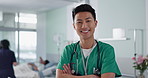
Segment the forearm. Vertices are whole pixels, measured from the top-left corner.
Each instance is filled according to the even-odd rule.
[[[101,75],[101,78],[115,78],[115,73],[105,73]]]
[[[56,72],[56,78],[115,78],[115,73],[110,73],[112,72],[108,73],[105,73],[100,76],[102,77],[100,77],[96,75],[90,75],[82,76],[78,76],[72,75],[71,69],[69,64],[68,63],[68,67],[65,63],[63,67],[64,69],[65,70],[57,69]]]
[[[62,76],[56,78],[99,78],[101,77],[97,77],[96,75],[91,75],[79,76],[72,75],[66,74],[62,74]]]
[[[95,75],[91,75],[81,76],[77,76],[69,74],[65,74],[61,71],[63,70],[57,69],[56,74],[56,78],[102,78]]]

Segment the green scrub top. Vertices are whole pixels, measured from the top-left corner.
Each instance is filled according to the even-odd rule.
[[[112,72],[113,74],[114,72],[116,77],[120,77],[121,75],[121,74],[115,59],[114,49],[111,45],[104,43],[100,41],[99,40],[98,45],[95,46],[95,47],[90,54],[89,58],[89,60],[87,55],[86,59],[85,57],[84,60],[86,66],[86,62],[87,58],[88,60],[87,69],[86,68],[87,72],[87,75],[91,75],[95,73],[93,73],[94,68],[100,67],[99,68],[101,69],[100,73],[101,71],[101,74],[108,73]],[[78,65],[78,74],[82,76],[86,74],[85,73],[83,63],[83,59],[81,59],[85,56],[81,54],[81,49],[80,44],[75,43],[71,43],[73,44],[68,45],[65,47],[62,55],[58,64],[57,69],[65,70],[63,68],[64,63],[65,64],[71,64],[72,66],[71,65],[72,69],[75,69],[73,70],[77,71],[76,68],[77,70],[77,65]],[[78,53],[78,64],[77,64],[76,59],[76,53],[74,53],[74,49],[76,48],[76,52]],[[100,58],[97,56],[99,55],[98,51],[100,51]],[[98,65],[97,67],[97,62],[99,62]],[[72,60],[71,58],[72,56]]]

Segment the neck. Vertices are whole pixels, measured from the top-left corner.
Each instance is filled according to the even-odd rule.
[[[84,40],[80,40],[80,42],[81,48],[85,49],[89,49],[92,48],[95,43],[95,39],[94,38],[92,39],[86,40],[82,39]]]

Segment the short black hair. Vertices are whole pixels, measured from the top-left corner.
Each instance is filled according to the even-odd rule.
[[[80,12],[90,12],[92,15],[95,21],[96,19],[96,14],[94,9],[88,4],[82,4],[73,9],[72,13],[73,21],[75,19],[75,15]]]
[[[1,43],[1,48],[8,49],[9,49],[10,44],[8,40],[7,39],[3,39],[2,41],[1,39],[0,45]]]
[[[47,60],[45,60],[45,61],[45,65],[49,63],[51,62]]]

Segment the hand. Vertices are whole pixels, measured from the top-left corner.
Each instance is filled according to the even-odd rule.
[[[17,62],[13,62],[14,67],[15,66],[19,64]]]
[[[70,64],[66,65],[65,63],[63,67],[65,69],[63,70],[62,70],[64,74],[70,74],[71,76],[72,72],[72,71],[70,67]]]
[[[39,60],[41,64],[44,64],[45,62],[42,58],[41,56],[40,59],[41,60]]]

